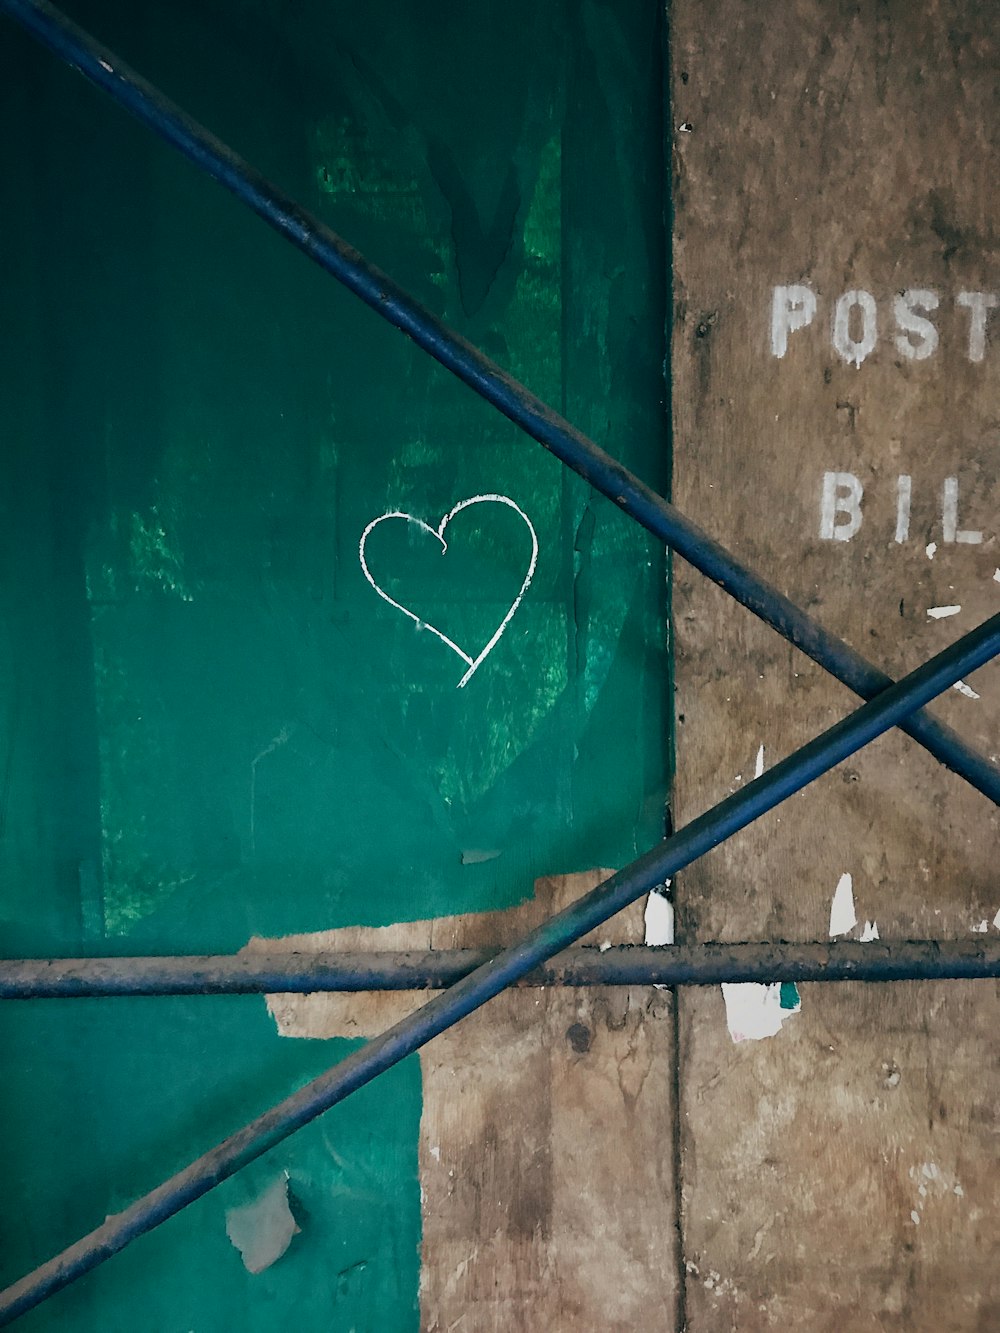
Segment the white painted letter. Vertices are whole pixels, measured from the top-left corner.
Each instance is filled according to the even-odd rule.
[[[942,507],[942,517],[943,539],[944,543],[979,544],[983,541],[982,531],[958,529],[958,481],[956,477],[949,477],[944,480]]]
[[[821,507],[820,538],[828,540],[848,541],[857,533],[862,523],[861,501],[863,496],[863,488],[859,478],[847,472],[825,472],[823,479]],[[848,515],[846,522],[836,523],[837,514]]]
[[[852,290],[842,294],[836,305],[833,328],[833,345],[838,354],[848,363],[859,367],[875,347],[877,335],[876,320],[876,304],[872,294],[863,290]],[[857,341],[852,337],[850,327],[852,310],[856,307],[861,311],[862,318],[861,337]]]
[[[903,474],[898,477],[897,486],[897,513],[895,537],[896,543],[903,543],[908,539],[909,531],[911,506],[912,480],[911,476]]]
[[[956,297],[957,305],[970,309],[970,321],[968,355],[970,361],[980,362],[984,359],[985,351],[987,312],[1000,304],[1000,299],[995,293],[962,291]]]
[[[786,286],[774,286],[772,300],[771,337],[772,354],[781,359],[786,353],[789,333],[805,327],[815,318],[817,305],[815,293],[809,287],[799,284]]]
[[[936,293],[927,289],[908,289],[894,298],[894,311],[897,325],[901,332],[895,337],[895,345],[900,354],[908,359],[917,360],[927,359],[938,346],[938,332],[931,321],[914,312],[918,309],[933,311],[939,306],[939,298]],[[918,341],[911,341],[907,334],[915,335]]]

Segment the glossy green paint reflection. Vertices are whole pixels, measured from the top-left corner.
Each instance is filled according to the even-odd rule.
[[[625,862],[661,834],[668,758],[664,557],[637,527],[80,80],[5,28],[0,112],[19,132],[5,141],[0,179],[0,774],[0,925],[7,954],[236,950],[250,937],[418,919],[517,903],[539,875]],[[69,12],[450,322],[658,488],[666,485],[659,28],[655,6],[513,0],[467,9],[424,0],[353,5],[336,0],[182,0],[170,5],[74,0]],[[419,1067],[413,1061],[26,1321],[25,1327],[210,1333],[295,1326],[299,1329],[417,1328]],[[0,1171],[20,1222],[0,1254],[0,1279],[10,1280],[339,1055],[339,1045],[280,1040],[259,999],[18,1006],[2,1012],[6,1069]],[[509,496],[528,514],[540,541],[535,580],[495,649],[462,691],[460,658],[374,594],[361,573],[357,542],[370,519],[398,508],[434,526],[459,500],[485,492]],[[526,532],[512,511],[484,506],[455,520],[447,556],[416,526],[378,532],[372,572],[394,598],[471,650],[490,639],[525,576]],[[250,1278],[224,1235],[225,1201],[247,1199],[287,1168],[303,1231],[272,1270]]]

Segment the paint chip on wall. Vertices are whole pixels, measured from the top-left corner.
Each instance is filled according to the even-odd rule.
[[[830,938],[849,933],[858,924],[854,903],[852,874],[844,873],[840,878],[831,905],[829,932]]]
[[[256,1199],[247,1205],[226,1209],[226,1233],[235,1248],[239,1251],[245,1267],[251,1274],[259,1274],[271,1266],[286,1253],[293,1237],[301,1231],[291,1212],[288,1199],[288,1172],[284,1173]]]
[[[502,854],[502,849],[483,849],[472,848],[461,850],[461,865],[472,865],[485,863],[499,858]]]
[[[726,1008],[727,1025],[734,1043],[765,1038],[776,1035],[787,1020],[801,1009],[801,1003],[795,983],[776,983],[764,984],[752,983],[722,983],[722,990]]]
[[[933,607],[928,609],[927,616],[933,619],[941,619],[951,617],[961,612],[961,605],[957,604]]]

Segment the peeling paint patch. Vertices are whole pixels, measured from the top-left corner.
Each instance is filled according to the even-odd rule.
[[[877,922],[866,920],[859,938],[860,942],[867,942],[880,939]]]
[[[829,932],[830,938],[849,933],[858,923],[854,903],[852,874],[844,873],[840,878],[831,905]]]
[[[754,776],[755,779],[760,777],[764,774],[765,758],[765,745],[761,744],[758,751],[755,763]]]
[[[961,604],[953,604],[929,608],[927,611],[927,617],[934,619],[941,619],[951,617],[961,612]]]
[[[1000,912],[999,910],[993,920],[993,924],[996,929],[1000,930]]]
[[[1000,568],[996,568],[993,576],[993,580],[1000,583]]]
[[[964,1190],[956,1178],[943,1170],[935,1163],[926,1161],[909,1168],[909,1177],[917,1192],[916,1208],[909,1215],[916,1226],[920,1223],[921,1216],[931,1200],[950,1200],[964,1198]]]
[[[461,850],[461,865],[468,865],[482,864],[499,858],[502,854],[502,849],[481,849],[471,848]]]
[[[931,542],[926,546],[925,551],[928,559],[933,559],[937,549],[937,543]]]
[[[978,924],[976,924],[971,927],[973,933],[986,933],[988,929],[988,923],[986,919],[984,919]]]
[[[288,1199],[288,1172],[284,1173],[255,1200],[246,1205],[226,1210],[226,1235],[240,1254],[245,1267],[251,1274],[259,1274],[271,1266],[286,1253],[293,1237],[301,1231],[291,1212]]]
[[[802,1008],[795,984],[783,983],[760,984],[752,983],[722,983],[722,990],[726,1008],[727,1023],[732,1040],[736,1043],[766,1038],[777,1034],[786,1020]]]

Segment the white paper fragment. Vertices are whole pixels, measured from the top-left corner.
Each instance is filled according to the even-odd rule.
[[[755,779],[761,777],[764,772],[765,750],[765,746],[761,743],[757,755],[755,765],[754,775]]]
[[[674,941],[674,910],[672,902],[664,894],[655,891],[648,894],[644,912],[644,943],[648,946],[672,945]]]
[[[844,873],[840,878],[831,905],[829,932],[830,938],[849,933],[858,924],[854,903],[852,874]]]
[[[294,1237],[300,1230],[293,1217],[288,1202],[288,1172],[284,1173],[254,1201],[244,1206],[226,1209],[226,1234],[238,1251],[248,1272],[256,1274],[264,1271],[284,1255]]]
[[[960,680],[954,683],[953,688],[957,691],[965,696],[974,700],[980,699],[980,695],[963,681]]]
[[[1000,567],[994,570],[993,580],[1000,583]]]
[[[993,924],[996,929],[1000,930],[1000,912],[999,910],[993,920]]]
[[[674,927],[674,908],[670,899],[662,892],[653,891],[648,894],[644,912],[644,943],[648,946],[656,946],[673,945],[675,940]],[[656,989],[665,990],[670,988],[662,984],[656,984]]]
[[[599,943],[599,952],[604,953],[612,948],[612,944],[610,940],[604,940]]]
[[[933,559],[937,549],[937,543],[931,542],[926,546],[925,551],[928,559]]]
[[[973,933],[986,933],[988,929],[988,922],[984,919],[977,925],[973,925],[971,929]]]
[[[933,607],[928,609],[927,616],[933,619],[941,619],[950,617],[957,614],[962,610],[961,605],[957,604]]]
[[[877,922],[866,920],[859,938],[859,942],[867,942],[880,939]]]
[[[915,1210],[911,1210],[910,1217],[915,1226],[920,1224],[920,1218],[919,1213]]]
[[[726,1008],[727,1023],[733,1043],[761,1039],[772,1036],[779,1032],[784,1022],[801,1009],[801,1002],[791,1009],[781,1008],[781,983],[722,983],[722,990]]]

